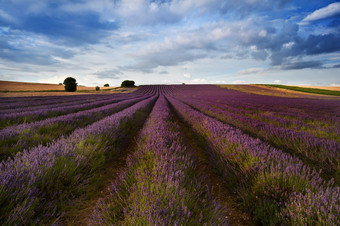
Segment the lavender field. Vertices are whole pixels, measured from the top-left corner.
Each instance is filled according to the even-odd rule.
[[[70,96],[18,97],[0,98],[0,225],[176,225],[340,225],[340,100],[333,99],[293,98],[255,95],[210,85],[155,85],[144,86],[132,93]]]

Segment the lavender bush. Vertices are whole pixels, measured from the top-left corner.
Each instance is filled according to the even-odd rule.
[[[204,185],[201,181],[192,159],[181,139],[181,135],[179,131],[179,127],[174,121],[170,114],[170,110],[163,96],[160,96],[145,126],[142,131],[136,152],[128,158],[128,169],[109,189],[109,195],[104,199],[99,200],[91,221],[91,225],[108,225],[112,224],[135,225],[227,225],[227,223],[220,206],[211,196]]]
[[[13,160],[4,161],[0,163],[0,203],[5,203],[9,205],[2,205],[0,222],[4,224],[34,224],[51,222],[62,215],[62,212],[65,205],[69,205],[71,200],[81,194],[88,184],[90,179],[94,177],[96,173],[104,164],[106,153],[109,149],[110,145],[118,138],[120,125],[133,117],[136,112],[142,109],[146,110],[151,107],[156,97],[151,97],[136,104],[131,107],[88,126],[74,131],[69,137],[60,139],[46,146],[41,146],[35,147],[17,154]]]
[[[235,191],[243,201],[244,205],[254,216],[258,220],[264,224],[282,224],[288,221],[290,225],[297,223],[294,218],[285,209],[288,205],[290,212],[292,207],[290,196],[293,194],[298,194],[305,195],[309,189],[314,193],[334,188],[334,184],[333,180],[325,181],[321,178],[320,173],[309,167],[304,164],[300,160],[277,149],[271,147],[259,140],[250,137],[239,130],[222,123],[195,110],[175,99],[169,97],[169,99],[176,110],[193,128],[197,132],[207,139],[214,153],[210,153],[222,175],[229,181]],[[325,200],[326,204],[332,207],[334,213],[339,207],[339,203],[333,206],[334,202],[330,199]],[[306,217],[310,221],[316,224],[321,223],[311,215]],[[331,222],[331,224],[336,225],[338,218]],[[332,194],[337,198],[339,194],[336,192]],[[323,212],[325,219],[329,213]]]

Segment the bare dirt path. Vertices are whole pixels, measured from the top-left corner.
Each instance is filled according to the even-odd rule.
[[[177,122],[180,126],[182,132],[183,130],[183,137],[184,141],[188,146],[197,162],[197,168],[203,176],[210,191],[214,198],[227,209],[226,213],[226,217],[228,220],[229,225],[233,225],[237,226],[244,225],[257,225],[252,219],[250,215],[245,212],[241,210],[239,203],[236,201],[236,197],[227,187],[226,183],[223,179],[219,174],[208,154],[210,148],[202,142],[198,141],[196,134],[191,130],[189,125],[182,120],[170,105],[170,107]]]

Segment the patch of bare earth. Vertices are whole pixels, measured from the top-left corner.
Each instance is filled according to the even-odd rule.
[[[307,98],[328,99],[332,99],[339,100],[340,98],[340,97],[309,93],[302,92],[291,90],[281,88],[265,86],[261,85],[220,85],[220,87],[235,90],[242,92],[261,95],[276,96],[280,97],[297,98]],[[338,87],[327,87],[323,89],[327,89],[332,90],[337,88]],[[308,87],[311,88],[317,88],[315,87]]]
[[[322,89],[326,90],[339,91],[340,91],[340,86],[299,86],[297,87],[310,88]]]
[[[77,86],[77,90],[82,92],[64,92],[64,85],[53,84],[39,83],[18,82],[6,81],[0,81],[0,97],[13,97],[36,96],[54,96],[73,95],[96,94],[122,93],[128,93],[136,91],[139,87],[132,88],[110,87],[100,87],[100,91],[95,91],[96,87],[92,87],[82,86],[81,85]]]

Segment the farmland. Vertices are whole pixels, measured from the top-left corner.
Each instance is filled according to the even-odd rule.
[[[65,225],[185,225],[338,225],[340,221],[340,98],[322,98],[298,96],[290,97],[262,95],[209,85],[158,85],[141,87],[132,93],[112,93],[63,96],[0,97],[0,225],[60,224]]]

